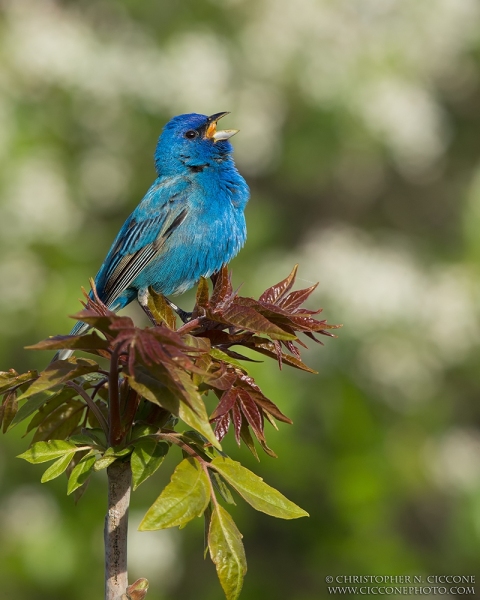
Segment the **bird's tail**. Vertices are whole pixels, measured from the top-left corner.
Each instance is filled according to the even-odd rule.
[[[69,335],[80,335],[86,332],[90,328],[89,324],[79,321],[75,325]],[[57,352],[51,362],[55,362],[57,360],[64,360],[69,358],[75,351],[70,349],[65,349]]]

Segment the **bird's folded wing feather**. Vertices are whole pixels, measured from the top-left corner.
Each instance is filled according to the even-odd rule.
[[[162,253],[162,248],[169,237],[184,220],[188,212],[187,202],[188,198],[184,185],[178,186],[164,186],[158,185],[152,187],[137,208],[127,220],[120,231],[109,252],[96,278],[97,291],[105,304],[110,307],[119,295],[129,286],[154,257]]]

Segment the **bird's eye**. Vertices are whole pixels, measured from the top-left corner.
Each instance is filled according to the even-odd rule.
[[[186,132],[185,135],[186,138],[191,140],[196,138],[198,136],[198,132],[194,130],[190,130]]]

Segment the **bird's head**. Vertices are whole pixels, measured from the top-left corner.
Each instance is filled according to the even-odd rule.
[[[228,139],[239,131],[232,129],[221,130],[217,129],[218,120],[230,113],[222,112],[209,116],[193,113],[176,116],[166,124],[159,138],[155,154],[155,164],[158,174],[164,174],[178,172],[184,169],[189,169],[194,171],[208,165],[220,163],[230,155],[233,149]]]

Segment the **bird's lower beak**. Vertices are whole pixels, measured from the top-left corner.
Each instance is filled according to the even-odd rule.
[[[215,142],[220,141],[227,140],[238,132],[240,130],[233,129],[217,130],[217,122],[223,117],[229,114],[229,112],[221,112],[213,115],[208,118],[209,123],[206,130],[205,136],[207,139],[211,139]]]

